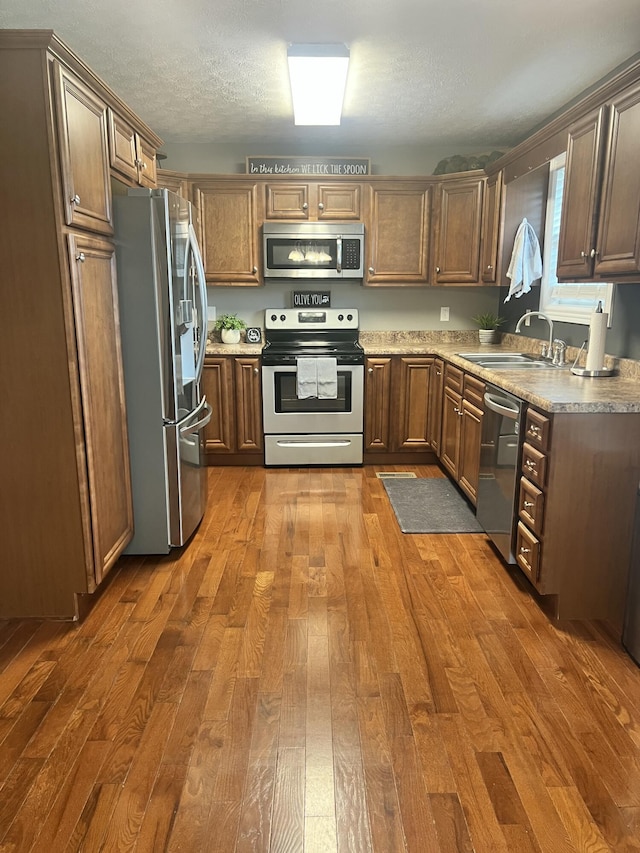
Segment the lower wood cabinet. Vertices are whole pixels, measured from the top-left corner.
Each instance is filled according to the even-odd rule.
[[[260,358],[251,356],[206,356],[201,388],[212,408],[212,417],[204,432],[205,440],[205,450],[209,464],[263,464],[263,444],[261,374]]]
[[[515,556],[517,564],[539,593],[547,597],[553,616],[564,619],[606,619],[621,632],[624,611],[640,465],[640,447],[636,439],[640,431],[640,413],[546,413],[529,406],[526,414],[518,501]]]
[[[442,400],[442,428],[440,448],[440,460],[444,467],[475,506],[476,501],[479,473],[483,410],[484,382],[447,363],[444,372],[444,386]]]
[[[394,356],[367,357],[365,365],[365,453],[412,454],[413,460],[418,452],[433,455],[431,436],[435,431],[432,424],[434,414],[431,409],[432,395],[431,390],[435,368],[435,359],[430,356]]]

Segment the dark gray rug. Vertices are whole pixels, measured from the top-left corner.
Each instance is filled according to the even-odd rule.
[[[483,532],[470,506],[448,479],[440,478],[417,478],[415,479],[386,479],[382,481],[394,510],[400,529],[405,533],[460,533]]]

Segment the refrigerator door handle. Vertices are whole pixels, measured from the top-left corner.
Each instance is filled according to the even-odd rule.
[[[180,435],[183,436],[198,432],[211,421],[212,413],[212,408],[205,398],[199,406],[197,411],[201,409],[205,409],[206,413],[204,417],[190,424],[180,428]]]
[[[201,325],[200,346],[196,363],[195,376],[199,383],[202,373],[206,351],[207,335],[207,299],[206,280],[204,268],[195,230],[191,222],[189,225],[189,244],[194,257],[199,285],[198,289],[200,294],[201,316]]]

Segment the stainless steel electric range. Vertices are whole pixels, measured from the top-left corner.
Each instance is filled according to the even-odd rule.
[[[345,465],[363,464],[363,440],[364,352],[359,343],[358,313],[356,309],[277,309],[265,310],[265,345],[262,352],[263,414],[265,437],[265,466]]]

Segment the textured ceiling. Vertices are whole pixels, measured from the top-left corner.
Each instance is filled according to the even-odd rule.
[[[103,78],[166,142],[275,143],[290,147],[309,142],[354,145],[422,144],[426,146],[514,144],[545,118],[640,49],[640,0],[361,0],[0,0],[0,28],[51,28]],[[352,53],[342,126],[336,128],[294,128],[286,69],[286,47],[289,42],[345,42]]]

